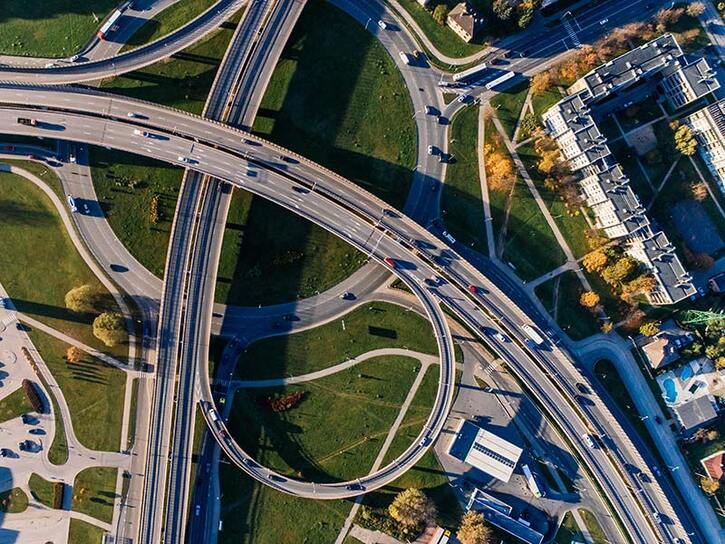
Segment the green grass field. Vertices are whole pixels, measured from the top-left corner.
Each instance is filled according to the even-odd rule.
[[[16,487],[6,491],[0,492],[0,513],[17,513],[24,512],[28,506],[28,498],[25,492],[18,487]]]
[[[520,157],[559,229],[567,242],[575,257],[580,258],[590,251],[589,245],[586,236],[589,226],[584,216],[579,209],[569,209],[558,195],[545,186],[544,177],[537,169],[539,158],[532,145],[527,144],[519,147],[517,151]],[[555,239],[549,239],[552,243],[559,247]],[[547,231],[554,235],[546,225]]]
[[[0,251],[5,257],[3,269],[3,284],[19,311],[27,314],[58,330],[101,350],[123,359],[127,353],[127,345],[121,344],[113,348],[107,348],[93,336],[91,325],[93,316],[75,314],[65,308],[64,296],[70,289],[85,284],[93,285],[101,294],[107,292],[76,251],[55,208],[45,194],[28,180],[3,172],[0,176],[0,225],[3,235],[0,239]],[[118,310],[116,304],[111,300],[108,307]]]
[[[220,257],[215,297],[218,302],[249,306],[281,303],[308,297],[332,287],[350,275],[364,263],[366,257],[343,240],[308,221],[268,201],[241,190],[235,190],[233,194]]]
[[[301,469],[303,478],[328,480],[333,476],[351,479],[369,470],[420,366],[416,360],[400,357],[381,357],[364,362],[349,370],[300,386],[274,389],[279,392],[304,388],[308,393],[300,405],[287,412],[276,414],[261,407],[253,399],[268,392],[250,389],[248,395],[239,391],[230,424],[239,437],[247,441],[247,449],[262,462],[293,475]],[[219,534],[221,543],[261,543],[333,542],[351,507],[351,501],[311,501],[288,496],[252,482],[235,469],[222,465],[220,469],[223,495],[222,514],[225,529]]]
[[[573,271],[568,271],[537,286],[535,291],[545,308],[554,316],[554,305],[558,305],[557,323],[573,340],[578,340],[599,332],[597,316],[579,304],[579,298],[584,289],[576,275]],[[559,282],[558,298],[554,301],[555,285]]]
[[[446,476],[433,451],[429,450],[413,468],[389,485],[366,495],[364,503],[374,507],[387,507],[397,493],[409,487],[415,487],[423,490],[435,503],[438,511],[438,521],[447,526],[457,525],[462,511]],[[417,392],[385,457],[384,464],[396,458],[414,441],[429,416],[438,383],[438,366],[430,366]]]
[[[158,277],[163,277],[168,243],[183,172],[181,168],[143,157],[97,147],[92,147],[90,153],[90,160],[94,185],[99,202],[115,234],[135,258]],[[159,196],[159,221],[155,224],[150,223],[149,212],[152,199]],[[129,186],[137,182],[135,189]]]
[[[170,33],[190,22],[216,2],[216,0],[181,0],[162,11],[142,26],[126,43],[120,51],[123,52],[152,42],[157,39]]]
[[[519,178],[514,191],[508,223],[507,233],[503,255],[504,260],[514,265],[517,275],[527,281],[535,278],[557,267],[565,262],[565,256],[537,203],[523,180]]]
[[[412,104],[399,71],[383,47],[350,16],[321,0],[312,0],[306,6],[274,72],[254,125],[256,132],[336,171],[381,197],[396,208],[401,208],[409,190],[416,158],[416,129],[412,117]]]
[[[561,93],[558,88],[554,87],[542,93],[534,95],[532,97],[532,106],[535,115],[539,118],[553,105],[563,98]]]
[[[487,255],[487,242],[479,170],[479,156],[481,152],[477,146],[478,122],[478,108],[470,107],[464,109],[453,118],[451,125],[451,140],[449,144],[449,152],[456,158],[447,166],[445,183],[442,188],[442,214],[447,228],[458,240],[482,253]]]
[[[593,544],[606,544],[608,541],[596,517],[589,511],[580,507],[578,511],[581,516],[584,523],[592,538]]]
[[[34,411],[22,387],[20,387],[0,400],[0,422],[4,422],[20,416],[24,413]]]
[[[0,54],[47,57],[64,57],[73,55],[85,45],[93,36],[103,20],[119,3],[115,0],[91,0],[80,2],[69,0],[44,0],[36,2],[21,2],[17,0],[10,0],[2,3],[2,13],[0,17]]]
[[[87,514],[106,523],[112,523],[113,504],[116,498],[116,487],[117,469],[109,467],[92,467],[83,470],[77,474],[73,486],[73,493],[72,510]]]
[[[62,390],[70,412],[76,436],[83,445],[92,449],[107,451],[120,451],[120,434],[124,407],[125,375],[123,371],[107,365],[85,354],[79,363],[70,363],[65,359],[66,344],[40,331],[31,331],[31,339],[56,379]]]
[[[52,508],[54,504],[55,492],[54,483],[35,473],[32,473],[29,480],[29,488],[35,500],[48,507]]]
[[[554,542],[557,544],[569,544],[573,541],[579,539],[579,540],[583,539],[578,527],[571,512],[566,512],[559,528],[555,536]]]
[[[103,81],[101,87],[105,91],[150,101],[198,114],[202,112],[210,88],[213,82],[217,69],[226,50],[240,16],[239,13],[230,20],[230,24],[224,26],[190,47],[174,55],[170,59],[127,74]]]
[[[529,84],[528,79],[499,93],[492,97],[490,101],[491,107],[495,110],[495,114],[501,122],[509,139],[513,139],[514,132],[529,91]]]
[[[301,477],[317,481],[335,481],[351,479],[368,472],[421,366],[414,358],[384,356],[368,360],[354,367],[317,380],[291,386],[237,391],[229,424],[230,431],[246,452],[258,452],[260,462],[291,477]],[[300,391],[306,395],[297,407],[278,414],[258,403],[259,399],[281,396]]]
[[[103,529],[94,525],[75,518],[71,518],[68,536],[68,544],[101,544],[105,533]]]
[[[252,344],[241,356],[237,364],[236,375],[242,379],[262,379],[301,375],[330,367],[372,350],[387,347],[406,348],[430,354],[437,354],[437,345],[433,336],[431,327],[425,319],[413,312],[408,312],[402,307],[386,303],[375,302],[364,304],[342,318],[312,329],[289,335],[272,337]]]

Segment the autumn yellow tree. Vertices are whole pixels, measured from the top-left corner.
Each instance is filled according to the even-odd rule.
[[[487,181],[489,188],[494,191],[507,191],[512,185],[515,179],[513,162],[509,156],[501,151],[497,150],[489,144],[485,146],[484,154],[486,167]]]
[[[606,254],[601,250],[596,250],[589,253],[583,258],[582,263],[585,268],[588,272],[598,272],[602,270],[608,263],[608,258]]]
[[[82,358],[83,353],[80,349],[74,346],[69,346],[66,352],[66,357],[67,361],[71,363],[75,363],[79,362]]]
[[[532,94],[537,95],[543,94],[551,88],[553,84],[553,80],[552,75],[548,70],[544,72],[540,72],[533,77],[531,84],[531,90]]]
[[[493,536],[492,531],[485,521],[485,517],[480,512],[468,511],[462,516],[460,527],[456,535],[462,544],[490,544],[493,540]]]
[[[399,493],[395,498],[388,508],[388,512],[392,518],[405,528],[410,529],[432,520],[435,516],[435,508],[426,496],[421,490],[414,488],[409,488]]]
[[[704,492],[711,495],[717,493],[720,488],[720,483],[717,479],[707,477],[703,477],[700,481],[700,485]]]
[[[655,335],[660,332],[660,328],[658,323],[653,321],[643,323],[639,328],[639,331],[642,335],[650,337]]]
[[[580,304],[587,308],[593,309],[599,304],[600,300],[600,296],[596,293],[592,291],[587,291],[582,293],[580,297]]]

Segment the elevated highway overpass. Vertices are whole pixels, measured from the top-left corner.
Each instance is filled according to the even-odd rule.
[[[31,88],[0,87],[0,103],[4,104],[0,120],[1,131],[48,136],[51,131],[63,132],[62,138],[111,146],[187,166],[245,188],[270,199],[326,227],[378,260],[388,256],[399,259],[395,272],[423,298],[435,296],[478,332],[487,327],[503,328],[515,341],[501,344],[491,337],[486,338],[530,388],[567,436],[602,489],[634,542],[674,542],[676,537],[690,540],[691,525],[678,504],[677,513],[622,429],[600,399],[594,397],[592,407],[582,408],[572,401],[576,381],[587,382],[568,353],[557,346],[558,339],[552,337],[549,351],[527,349],[519,326],[530,321],[506,295],[446,245],[403,215],[385,213],[386,205],[358,187],[322,167],[260,139],[196,117],[149,104],[78,89]],[[268,469],[239,464],[263,483],[292,493],[331,498],[355,495],[385,483],[408,467],[399,460],[396,468],[387,467],[360,483],[367,489],[349,489],[347,484],[313,484],[288,480],[270,482]],[[589,449],[579,437],[586,432],[604,435],[608,450]],[[447,279],[442,285],[434,289],[422,286],[423,279],[434,273]],[[40,122],[36,127],[18,126],[17,116],[36,116]],[[629,472],[634,466],[650,476],[652,482],[644,485]],[[139,125],[158,136],[147,139],[132,132]],[[422,440],[406,452],[406,462],[425,446]],[[140,111],[147,120],[129,120],[128,111]],[[653,520],[655,511],[670,524],[664,525]],[[468,285],[478,286],[478,294],[470,293]],[[29,102],[38,106],[30,108],[24,105]],[[240,456],[236,448],[230,453]]]

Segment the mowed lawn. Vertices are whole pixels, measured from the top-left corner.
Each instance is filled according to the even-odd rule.
[[[70,518],[70,523],[68,537],[68,544],[101,544],[105,533],[103,529],[97,526],[75,518]]]
[[[207,10],[211,5],[215,4],[217,0],[179,0],[159,13],[153,18],[145,23],[122,47],[121,53],[152,42],[159,38],[172,32],[192,21],[200,14]]]
[[[419,361],[401,357],[381,357],[370,360],[338,374],[298,386],[268,390],[249,390],[237,394],[230,424],[236,437],[260,462],[279,469],[295,477],[323,480],[338,478],[351,478],[368,473],[420,367]],[[223,531],[219,535],[221,543],[244,543],[267,544],[310,542],[333,542],[353,504],[349,501],[314,501],[291,497],[254,482],[232,467],[221,465]],[[301,390],[307,391],[307,396],[298,406],[287,412],[276,414],[260,406],[255,399],[261,395]]]
[[[457,525],[460,519],[461,509],[447,477],[435,454],[431,448],[414,467],[390,484],[365,496],[364,504],[375,507],[386,507],[400,491],[412,487],[423,490],[434,502],[437,508],[439,522],[447,526]],[[430,414],[438,385],[439,373],[438,364],[428,368],[421,384],[384,458],[383,465],[391,462],[410,446],[417,437]],[[455,380],[460,378],[459,372]]]
[[[182,168],[148,158],[118,151],[93,147],[90,153],[90,162],[94,184],[99,201],[115,234],[136,259],[159,278],[163,276],[168,244],[179,190],[184,172]],[[234,31],[237,15],[226,25],[200,42],[164,61],[135,72],[104,81],[101,87],[107,91],[154,102],[194,113],[201,113],[218,67]],[[186,0],[165,10],[158,16],[167,24],[202,8],[209,0]],[[158,196],[159,218],[156,224],[151,223],[150,215],[151,201]],[[139,43],[153,38],[143,26],[132,39]]]
[[[102,293],[108,293],[77,252],[55,208],[49,199],[38,187],[21,177],[6,173],[0,173],[0,253],[3,257],[2,283],[19,311],[27,314],[58,330],[101,350],[123,359],[127,353],[127,346],[122,344],[108,349],[92,335],[92,316],[74,314],[65,308],[64,297],[68,290],[88,283]]]
[[[255,197],[243,190],[235,189],[227,220],[219,264],[215,297],[218,302],[247,306],[263,305],[287,302],[308,297],[332,287],[349,276],[365,262],[366,256],[340,238],[305,219],[260,197]]]
[[[66,57],[75,54],[92,38],[103,20],[118,4],[118,0],[38,0],[29,2],[17,0],[5,0],[0,11],[0,54],[45,57]]]
[[[415,158],[416,134],[410,99],[401,77],[387,53],[356,21],[336,8],[320,0],[313,0],[306,6],[273,74],[254,125],[255,132],[324,165],[345,176],[397,207],[402,207],[410,186]],[[365,260],[364,256],[344,241],[290,212],[238,189],[234,194],[222,250],[215,296],[218,302],[242,305],[273,304],[308,297],[333,286],[359,268]]]
[[[383,47],[350,16],[322,0],[311,0],[306,6],[274,72],[254,125],[256,132],[313,160],[317,161],[354,181],[398,208],[402,207],[409,189],[416,157],[416,132],[411,101],[399,71]]]
[[[527,79],[493,96],[490,101],[491,106],[504,128],[504,130],[509,139],[513,139],[514,132],[529,91],[529,84]]]
[[[445,183],[442,188],[442,213],[446,227],[458,241],[487,255],[487,244],[485,218],[483,207],[479,166],[481,150],[478,149],[478,128],[479,108],[469,107],[464,109],[453,118],[451,125],[451,140],[448,151],[455,157],[447,167]]]
[[[68,345],[40,331],[31,331],[31,339],[59,384],[70,412],[74,430],[79,441],[88,448],[106,451],[120,451],[121,428],[124,408],[124,398],[126,379],[125,372],[85,354],[78,363],[69,363],[65,356]]]
[[[163,277],[168,244],[183,172],[182,168],[148,158],[93,146],[90,150],[90,161],[94,186],[98,200],[115,234],[134,257],[156,276]],[[149,214],[152,200],[158,196],[159,217],[156,224],[151,223]]]
[[[241,379],[265,379],[300,375],[330,367],[375,349],[407,347],[412,350],[430,354],[437,354],[437,346],[430,324],[422,317],[399,306],[386,303],[376,302],[364,304],[339,319],[323,325],[294,334],[267,338],[253,344],[241,355],[236,368],[236,376]]]
[[[77,474],[72,488],[73,496],[71,510],[84,513],[106,523],[111,523],[112,519],[114,501],[117,499],[116,488],[117,469],[110,467],[93,467],[82,470]]]

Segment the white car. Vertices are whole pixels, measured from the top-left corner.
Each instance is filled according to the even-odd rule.
[[[582,439],[586,442],[588,447],[592,449],[595,449],[596,445],[594,441],[590,435],[585,433],[583,434],[582,435]]]
[[[137,113],[133,112],[128,112],[127,115],[127,117],[132,118],[137,118],[140,116]]]
[[[143,131],[139,129],[134,129],[134,134],[136,135],[140,135],[146,138],[150,138],[151,136],[151,134],[149,132]]]
[[[383,30],[387,29],[388,24],[383,21],[384,20],[379,20],[378,22],[378,26]]]
[[[444,230],[442,233],[442,235],[449,243],[454,244],[456,243],[456,240],[451,234]]]
[[[507,342],[509,341],[508,337],[499,332],[496,332],[494,335],[495,338],[501,342]]]
[[[435,154],[435,150],[434,146],[430,145],[429,145],[427,149],[427,151],[429,155],[433,155]]]
[[[195,164],[197,161],[188,157],[180,156],[178,158],[179,161],[189,164]]]
[[[606,18],[604,19],[599,21],[599,24],[603,26],[604,25],[608,23],[609,22],[608,18]]]
[[[468,95],[466,94],[462,94],[457,98],[457,102],[461,103],[465,101],[468,97]]]

